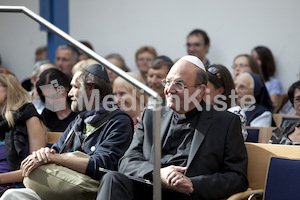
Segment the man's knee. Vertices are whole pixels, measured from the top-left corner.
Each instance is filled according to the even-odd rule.
[[[117,182],[121,182],[119,181],[124,182],[129,181],[129,178],[125,175],[119,172],[115,171],[112,171],[107,173],[102,177],[101,182],[102,183],[107,182],[107,181],[116,183]]]

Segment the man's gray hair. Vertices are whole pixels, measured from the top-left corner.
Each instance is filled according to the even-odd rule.
[[[93,85],[94,85],[94,89],[98,89],[100,93],[100,101],[102,101],[105,96],[108,95],[112,95],[113,93],[111,84],[107,82],[103,79],[83,69],[79,69],[81,70],[81,73],[78,79],[78,80],[80,84],[85,90]]]
[[[197,69],[196,76],[196,84],[199,85],[203,84],[207,85],[208,77],[206,72],[200,69],[198,71]]]
[[[59,46],[58,45],[57,50],[71,50],[72,52],[72,56],[75,62],[78,58],[79,56],[79,51],[74,47],[68,44],[64,44]]]

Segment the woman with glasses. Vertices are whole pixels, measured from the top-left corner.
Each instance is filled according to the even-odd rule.
[[[285,120],[278,128],[274,130],[272,136],[270,140],[270,143],[277,144],[296,145],[300,145],[300,120]],[[296,115],[300,116],[300,81],[296,81],[289,89],[288,92],[288,96],[290,101],[294,107],[296,111]]]
[[[246,140],[248,133],[247,135],[246,124],[246,118],[245,113],[240,109],[242,108],[236,105],[234,95],[235,95],[234,84],[232,77],[229,71],[225,66],[221,65],[211,65],[207,70],[208,79],[207,86],[207,92],[204,98],[207,104],[208,103],[217,107],[216,109],[220,109],[227,110],[238,115],[240,117],[241,121],[242,132],[244,139],[245,140]]]
[[[236,78],[240,73],[245,72],[252,72],[257,74],[261,76],[262,78],[262,72],[258,64],[255,59],[250,56],[251,55],[245,54],[241,54],[237,56],[236,56],[234,60],[233,67],[232,66],[233,70],[234,78]]]
[[[0,197],[5,190],[9,188],[22,186],[21,181],[22,183],[23,178],[21,174],[20,166],[23,159],[28,155],[34,151],[46,146],[46,129],[42,122],[40,115],[37,112],[33,104],[29,103],[29,94],[22,86],[14,74],[9,71],[4,69],[0,69],[0,109],[1,113],[0,118]]]

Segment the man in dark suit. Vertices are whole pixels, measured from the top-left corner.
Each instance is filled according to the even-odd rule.
[[[248,186],[247,175],[247,155],[242,136],[239,117],[226,111],[216,111],[202,100],[206,88],[207,78],[203,64],[196,56],[184,56],[174,64],[163,83],[167,102],[167,108],[162,108],[161,127],[162,148],[161,155],[161,169],[160,171],[163,188],[162,193],[162,199],[219,199],[228,197],[232,194],[246,190]],[[152,199],[152,187],[137,183],[128,177],[128,175],[145,179],[152,181],[153,172],[154,168],[153,163],[153,114],[152,110],[146,110],[143,114],[141,118],[131,145],[125,154],[121,159],[119,165],[119,172],[111,172],[103,176],[99,190],[97,199],[105,200],[110,199]]]

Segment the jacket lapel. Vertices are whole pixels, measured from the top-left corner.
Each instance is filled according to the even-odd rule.
[[[168,129],[169,129],[170,123],[174,112],[172,112],[168,111],[172,109],[166,108],[163,110],[161,111],[165,113],[162,113],[161,122],[161,140],[163,139],[165,134],[166,134]]]
[[[187,167],[189,167],[190,164],[194,158],[206,135],[208,131],[213,119],[212,114],[212,112],[208,111],[206,111],[206,106],[204,103],[200,106],[202,106],[203,110],[202,109],[198,122],[199,120],[199,122],[195,130],[192,142],[188,159],[187,163]]]

